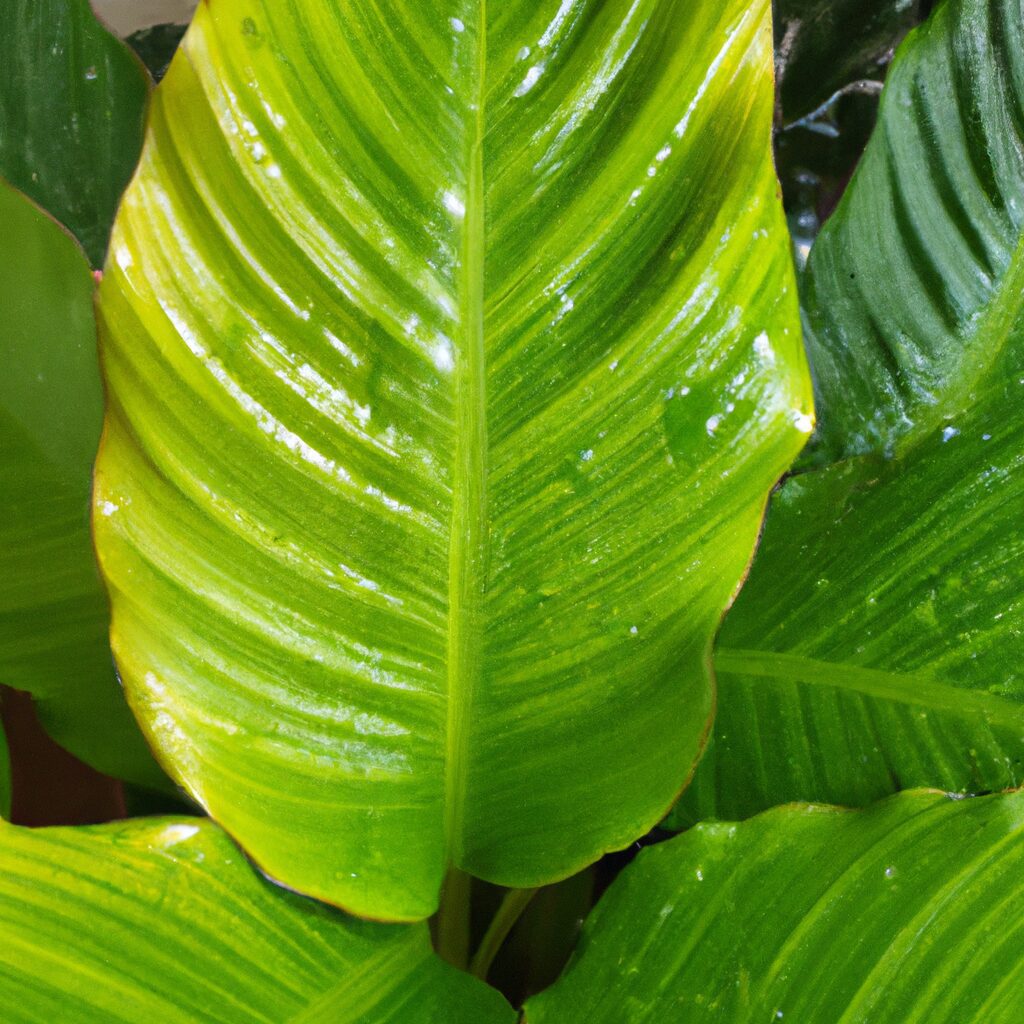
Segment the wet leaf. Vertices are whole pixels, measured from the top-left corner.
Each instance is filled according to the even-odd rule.
[[[936,792],[920,791],[898,795],[864,811],[799,805],[777,808],[742,824],[702,824],[676,839],[644,850],[607,892],[588,921],[576,956],[557,985],[526,1002],[526,1024],[608,1024],[719,1020],[730,1024],[912,1022],[935,1024],[1015,1024],[1024,1013],[1024,963],[1019,922],[1024,918],[1024,795],[1019,793],[956,801]]]
[[[156,96],[143,164],[122,208],[100,297],[104,359],[111,399],[96,491],[96,537],[113,599],[117,662],[154,745],[179,779],[275,878],[364,915],[405,920],[430,915],[449,863],[496,883],[524,888],[564,877],[653,826],[685,781],[703,743],[713,697],[706,667],[711,635],[749,560],[767,491],[812,428],[788,244],[770,158],[771,46],[768,3],[704,0],[685,9],[658,0],[516,3],[490,8],[486,26],[480,5],[379,7],[374,3],[285,5],[224,0],[202,7]]]
[[[675,823],[708,816],[739,817],[790,799],[861,804],[905,786],[928,785],[974,793],[1024,783],[1024,607],[1020,595],[1024,493],[1024,146],[1024,13],[1016,0],[946,2],[903,46],[886,89],[880,126],[845,200],[815,245],[810,264],[813,369],[821,396],[825,443],[840,453],[878,447],[892,456],[867,455],[789,480],[773,501],[764,540],[747,586],[725,624],[718,653],[719,708],[714,741]]]
[[[36,1024],[46,1018],[74,1024],[134,1024],[145,1020],[169,1024],[298,1024],[513,1024],[516,1015],[497,992],[444,964],[431,952],[426,926],[393,927],[362,922],[277,889],[259,878],[235,846],[209,820],[158,818],[98,826],[30,830],[0,822],[0,998],[9,1024]]]

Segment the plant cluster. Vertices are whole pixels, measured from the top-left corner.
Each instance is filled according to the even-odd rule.
[[[675,1022],[1018,1024],[1024,1016],[1024,152],[1024,1],[778,0],[664,0],[204,0],[182,41],[173,27],[136,38],[161,84],[81,0],[8,0],[0,14],[0,468],[0,679],[12,754],[0,748],[0,1013],[11,1023],[660,1024]],[[73,798],[51,803],[32,782],[53,752],[27,737],[25,693],[41,726],[112,799],[105,810],[75,808],[73,768],[55,779]]]

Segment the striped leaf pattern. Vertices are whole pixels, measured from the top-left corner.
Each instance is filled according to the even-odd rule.
[[[533,885],[566,875],[653,826],[685,782],[700,751],[712,707],[709,640],[749,560],[767,491],[813,427],[787,242],[770,156],[771,34],[768,0],[551,0],[497,4],[220,0],[202,7],[154,103],[143,162],[119,215],[100,300],[102,354],[111,398],[96,482],[96,538],[114,607],[113,645],[131,699],[165,765],[276,879],[365,915],[400,920],[429,915],[449,864],[505,885]]]
[[[525,1024],[555,1024],[584,1020],[591,1024],[727,1021],[738,1024],[798,1021],[807,1024],[1014,1024],[1024,1016],[1024,961],[1019,954],[1024,933],[1024,793],[956,800],[938,792],[916,791],[896,796],[862,812],[808,804],[780,807],[741,824],[706,823],[669,842],[644,850],[612,886],[586,924],[577,954],[558,984],[526,1003]]]
[[[498,993],[434,957],[425,926],[392,927],[355,921],[315,903],[275,889],[259,877],[228,838],[207,819],[143,819],[101,826],[29,830],[0,822],[0,994],[5,1022],[31,1024],[46,1020],[84,1024],[342,1024],[512,1024],[516,1016]]]
[[[949,0],[904,45],[889,85],[878,130],[847,198],[816,246],[811,275],[821,295],[824,269],[851,288],[845,300],[832,299],[829,349],[812,348],[824,415],[856,451],[873,436],[892,456],[865,455],[789,480],[773,503],[763,544],[747,587],[723,629],[717,661],[721,701],[712,747],[674,820],[678,825],[705,816],[739,817],[793,798],[861,804],[906,786],[931,785],[962,792],[983,792],[1024,783],[1024,605],[1020,597],[1024,496],[1024,52],[1024,8],[1018,0]],[[852,411],[864,386],[879,414],[859,422]],[[827,383],[841,362],[851,402]]]

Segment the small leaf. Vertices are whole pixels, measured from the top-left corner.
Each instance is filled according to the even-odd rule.
[[[96,539],[113,600],[117,661],[151,738],[180,780],[275,878],[364,915],[406,920],[431,914],[448,864],[514,888],[550,882],[633,840],[661,818],[698,758],[711,710],[709,640],[749,561],[767,492],[812,426],[788,245],[770,157],[771,47],[768,2],[554,1],[483,6],[380,5],[221,1],[202,6],[154,101],[145,156],[120,212],[99,302],[110,405],[97,473]]]
[[[0,998],[9,1024],[36,1024],[47,1019],[69,1024],[285,1024],[513,1024],[516,1015],[497,992],[444,964],[431,951],[426,926],[394,927],[355,921],[324,907],[276,889],[258,877],[229,839],[207,819],[149,819],[100,826],[30,830],[0,823]]]
[[[101,267],[117,202],[135,166],[141,146],[148,82],[143,66],[124,45],[97,23],[88,0],[5,0],[0,7],[0,173],[62,223],[80,240],[93,267]]]
[[[0,340],[4,369],[0,377],[0,601],[0,683],[32,693],[46,731],[71,752],[106,773],[151,785],[166,785],[129,712],[114,672],[108,637],[108,605],[96,567],[89,530],[91,467],[101,428],[102,400],[92,307],[94,281],[80,249],[63,230],[25,198],[0,180]]]
[[[900,794],[864,811],[796,805],[778,808],[742,824],[703,824],[675,839],[644,850],[615,882],[587,921],[577,954],[558,983],[526,1003],[526,1024],[603,1024],[717,1021],[746,1024],[794,1021],[804,1024],[1014,1024],[1024,1018],[1024,957],[1021,952],[1024,893],[1024,793],[958,800],[933,791]]]

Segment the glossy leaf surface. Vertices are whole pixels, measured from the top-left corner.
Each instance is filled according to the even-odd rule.
[[[737,1024],[795,1020],[805,1024],[1014,1024],[1024,1016],[1024,880],[1024,794],[954,800],[933,791],[901,794],[862,812],[802,804],[775,809],[743,824],[703,824],[675,839],[643,851],[610,888],[588,921],[576,956],[557,985],[526,1003],[526,1024],[660,1024],[664,1021],[726,1021]]]
[[[97,483],[97,539],[113,598],[115,652],[138,712],[171,770],[275,878],[362,914],[406,920],[431,913],[447,863],[499,883],[527,887],[568,874],[651,827],[684,783],[701,747],[713,700],[706,666],[710,637],[750,557],[767,489],[799,448],[812,423],[787,244],[770,158],[771,45],[768,3],[553,2],[483,4],[379,6],[225,1],[202,7],[155,100],[142,168],[123,205],[100,298],[110,408]]]
[[[808,341],[819,402],[818,443],[830,457],[889,450],[900,436],[954,415],[973,400],[977,378],[987,373],[1021,307],[1024,207],[1024,20],[1018,0],[956,0],[942,4],[899,52],[885,89],[878,127],[844,199],[816,242],[810,260],[806,294]]]
[[[1024,782],[1024,606],[1019,595],[1024,538],[1024,474],[1021,440],[1024,435],[1024,50],[1024,14],[1018,0],[963,0],[940,7],[931,21],[909,39],[892,73],[876,138],[844,202],[812,252],[811,271],[820,297],[825,266],[831,283],[850,282],[844,298],[831,289],[830,352],[819,385],[841,364],[851,394],[857,394],[856,360],[865,370],[861,383],[878,411],[867,423],[839,390],[823,389],[824,416],[845,427],[850,448],[872,435],[895,453],[890,460],[867,456],[789,480],[773,502],[765,537],[747,586],[722,631],[718,656],[719,706],[715,739],[675,823],[708,816],[739,817],[790,799],[860,804],[909,785],[977,792]]]
[[[0,597],[0,683],[32,693],[46,730],[70,751],[101,770],[145,784],[160,784],[162,778],[129,712],[115,674],[108,639],[108,604],[96,567],[89,531],[91,468],[102,422],[102,397],[92,305],[94,281],[80,249],[65,232],[23,196],[0,181],[0,347],[4,368],[0,376]]]
[[[77,1024],[261,1024],[512,1024],[516,1015],[497,992],[447,966],[431,953],[426,926],[384,926],[355,921],[315,903],[276,889],[257,875],[231,841],[207,819],[143,819],[101,826],[31,830],[0,823],[0,998],[9,1024],[37,1024],[45,1019]]]
[[[125,46],[98,23],[87,0],[5,0],[0,9],[0,174],[51,213],[80,240],[93,267],[101,266],[118,199],[135,166],[141,146],[148,82],[144,68]]]

